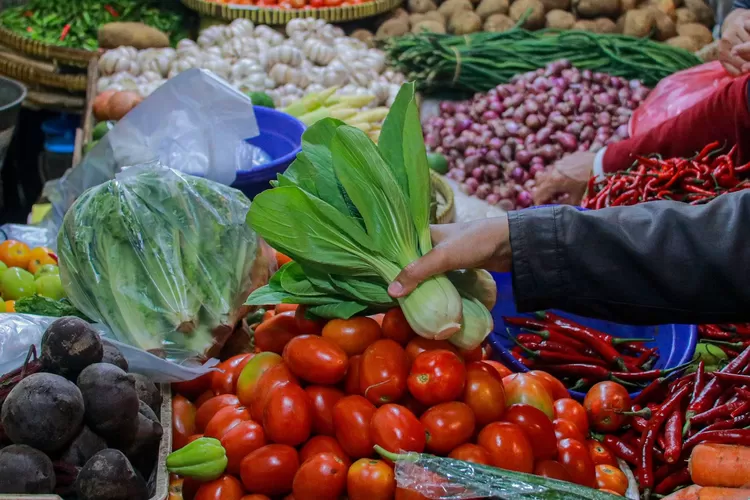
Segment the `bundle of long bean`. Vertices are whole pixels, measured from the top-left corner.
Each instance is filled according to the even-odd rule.
[[[675,72],[701,63],[700,59],[684,50],[649,40],[620,35],[605,35],[579,31],[542,30],[533,32],[516,27],[508,31],[499,33],[485,32],[462,36],[427,33],[391,38],[384,43],[384,48],[392,66],[404,73],[408,79],[417,81],[423,90],[451,88],[480,92],[510,81],[513,76],[541,68],[555,60],[566,59],[581,69],[589,69],[629,79],[638,79],[649,85],[654,85],[663,78]]]

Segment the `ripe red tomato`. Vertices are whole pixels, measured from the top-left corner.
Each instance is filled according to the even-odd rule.
[[[607,489],[615,492],[619,495],[624,495],[628,488],[628,480],[624,473],[616,466],[613,466],[605,464],[595,465],[596,487],[599,489]]]
[[[557,447],[554,426],[547,416],[535,407],[520,404],[510,406],[506,411],[504,417],[505,421],[517,424],[522,429],[529,439],[532,447],[535,460],[544,459],[554,459],[557,455]]]
[[[370,457],[373,453],[373,443],[370,433],[370,423],[376,409],[374,405],[362,396],[352,395],[340,399],[333,407],[333,421],[336,439],[349,457],[356,458]]]
[[[234,356],[216,366],[217,369],[222,370],[212,372],[212,381],[211,388],[216,395],[223,394],[234,394],[236,389],[237,381],[241,372],[244,367],[250,360],[254,354],[243,354]]]
[[[465,443],[452,450],[448,456],[454,459],[461,460],[473,463],[487,465],[492,465],[492,460],[488,451],[478,445],[469,443]]]
[[[401,309],[397,307],[386,312],[383,318],[381,326],[383,337],[395,341],[405,347],[416,335],[408,323]]]
[[[413,490],[401,488],[396,487],[394,500],[431,500],[426,496],[421,494]]]
[[[283,352],[284,348],[289,341],[300,334],[295,317],[297,311],[285,311],[277,314],[265,321],[259,324],[254,331],[254,336],[255,346],[260,350],[264,352],[273,352],[279,354]]]
[[[603,444],[593,439],[585,440],[591,459],[595,465],[610,465],[618,468],[618,463],[613,453]]]
[[[346,487],[347,473],[347,466],[337,455],[330,453],[320,453],[310,458],[301,465],[293,480],[293,494],[296,499],[337,499],[343,494]]]
[[[330,340],[341,348],[348,356],[359,355],[363,353],[367,347],[380,338],[382,334],[380,327],[375,320],[368,317],[356,316],[347,320],[337,319],[330,320],[325,326],[322,331],[322,337]]]
[[[240,472],[243,485],[248,492],[264,494],[271,496],[283,495],[291,491],[294,477],[300,465],[297,451],[290,446],[281,444],[271,444],[261,447],[248,455],[241,461]]]
[[[560,399],[570,397],[569,393],[564,384],[558,379],[546,372],[538,370],[533,370],[528,372],[529,375],[540,381],[554,401]]]
[[[368,400],[377,405],[399,400],[406,393],[407,381],[409,370],[409,361],[403,348],[393,340],[381,339],[370,345],[363,354],[360,363],[360,391]]]
[[[458,349],[446,340],[438,340],[423,338],[425,337],[416,336],[410,340],[406,346],[405,350],[410,364],[414,361],[417,356],[423,352],[440,349],[451,351],[458,355]]]
[[[482,362],[492,367],[497,371],[501,378],[508,376],[513,374],[513,372],[501,363],[496,361],[487,359],[488,360],[482,360]]]
[[[346,394],[353,394],[360,395],[360,377],[361,355],[356,355],[349,358],[349,366],[345,377],[344,386],[344,390]]]
[[[239,500],[271,500],[271,498],[266,495],[258,494],[251,494],[249,495],[245,495]]]
[[[629,411],[632,403],[628,391],[621,385],[615,382],[605,381],[596,384],[589,389],[584,399],[583,405],[586,411],[591,427],[595,430],[601,432],[612,432],[618,430],[624,424],[628,417],[620,412]]]
[[[472,362],[478,361],[482,361],[484,357],[483,347],[480,345],[473,349],[465,349],[459,348],[459,355],[462,360],[467,363]]]
[[[253,419],[258,422],[262,422],[264,411],[272,394],[278,389],[287,385],[293,384],[298,385],[298,380],[291,372],[286,364],[283,362],[272,366],[265,371],[260,377],[253,392],[250,410]]]
[[[420,420],[427,434],[426,448],[428,452],[438,455],[445,455],[458,446],[469,441],[474,434],[475,424],[475,417],[470,407],[464,403],[458,402],[446,402],[432,407],[421,416]]]
[[[275,315],[281,314],[282,313],[291,311],[295,311],[299,308],[299,304],[288,304],[283,303],[275,305],[274,309]]]
[[[209,372],[192,380],[181,382],[176,382],[172,384],[172,389],[174,393],[180,394],[189,399],[194,399],[207,390],[210,389],[212,380],[213,372]]]
[[[253,420],[248,420],[241,422],[226,432],[223,436],[220,441],[226,452],[228,463],[226,468],[227,472],[237,475],[240,473],[240,465],[245,456],[258,449],[266,445],[265,435],[261,426]]]
[[[410,393],[419,401],[426,405],[433,405],[454,400],[462,394],[466,381],[466,371],[464,365],[459,356],[449,350],[435,350],[425,352],[418,355],[413,362],[407,382]]]
[[[291,384],[276,389],[271,395],[265,408],[263,416],[263,427],[267,437],[273,442],[292,446],[296,446],[306,441],[310,436],[312,425],[312,407],[307,393],[298,385]]]
[[[312,408],[312,427],[313,433],[331,436],[335,434],[333,423],[333,407],[340,399],[344,397],[344,393],[336,388],[323,386],[308,386],[305,390],[311,402]]]
[[[243,369],[237,382],[237,388],[236,393],[239,400],[243,405],[250,407],[253,401],[253,397],[259,380],[266,371],[273,366],[279,364],[283,361],[280,355],[270,352],[262,352],[255,355],[247,364]]]
[[[571,476],[563,465],[554,460],[543,460],[536,463],[533,473],[540,476],[553,479],[556,479],[569,482],[573,482]]]
[[[206,426],[204,433],[204,437],[211,437],[219,440],[230,430],[240,423],[251,419],[249,411],[243,407],[234,407],[230,406],[219,409]]]
[[[425,449],[426,439],[424,426],[409,410],[402,406],[393,404],[386,404],[376,410],[371,420],[370,427],[370,433],[374,443],[391,452],[398,453],[402,451],[412,451],[421,453]]]
[[[568,438],[577,440],[582,442],[585,441],[585,435],[581,433],[577,426],[572,422],[564,419],[556,418],[553,422],[555,436],[557,441]]]
[[[576,401],[570,398],[565,398],[554,401],[554,415],[555,419],[562,419],[573,423],[578,429],[581,434],[588,435],[589,429],[589,423],[586,411],[582,405]]]
[[[558,444],[558,455],[560,463],[564,466],[570,475],[573,482],[585,486],[592,488],[596,488],[596,482],[595,467],[589,455],[588,448],[582,442],[570,439],[562,439]]]
[[[527,473],[532,473],[534,461],[532,446],[527,437],[519,425],[506,422],[493,422],[480,431],[477,441],[479,445],[488,451],[494,466],[510,470]]]
[[[292,372],[298,377],[313,384],[332,385],[343,379],[348,367],[348,358],[346,354],[339,346],[327,339],[313,335],[301,335],[291,340],[284,349],[283,357]]]
[[[178,450],[187,444],[187,439],[195,433],[196,426],[195,422],[196,410],[195,406],[182,395],[176,394],[172,399],[172,417],[173,439],[173,450]]]
[[[196,409],[201,407],[205,402],[217,395],[211,389],[208,390],[204,392],[195,400],[194,405]]]
[[[202,434],[193,434],[187,438],[187,440],[186,444],[189,444],[194,441],[203,437],[205,436]]]
[[[348,471],[347,478],[347,494],[349,500],[393,500],[395,493],[396,485],[394,471],[388,464],[381,460],[363,458],[352,464]]]
[[[307,319],[305,316],[308,306],[302,305],[295,310],[295,320],[297,328],[300,334],[309,335],[320,335],[326,323],[325,320],[320,319],[316,320]]]
[[[310,458],[321,453],[332,453],[341,459],[345,464],[349,465],[351,461],[350,459],[336,439],[329,436],[314,436],[302,447],[299,454],[301,463],[305,462]]]
[[[413,414],[419,418],[428,408],[427,406],[421,403],[414,398],[411,394],[407,393],[398,403],[410,410]]]
[[[553,400],[539,379],[524,373],[517,373],[504,378],[503,383],[505,389],[506,403],[507,407],[514,404],[524,404],[536,407],[548,416],[551,421],[554,417]]]
[[[223,394],[212,398],[206,402],[196,411],[195,420],[195,430],[198,432],[203,432],[209,422],[218,411],[225,407],[240,407],[240,402],[236,396],[229,394]]]
[[[473,410],[478,426],[483,426],[500,419],[505,412],[506,400],[502,380],[493,368],[481,362],[473,362],[466,365],[466,381],[463,401]]]
[[[233,476],[229,475],[223,475],[216,480],[201,484],[195,495],[194,500],[241,500],[244,492],[241,482]]]

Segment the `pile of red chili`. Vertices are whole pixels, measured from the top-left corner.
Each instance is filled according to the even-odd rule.
[[[546,371],[565,381],[569,387],[579,390],[604,380],[615,381],[633,390],[683,367],[676,367],[671,370],[651,369],[658,358],[658,350],[643,344],[654,339],[633,339],[617,338],[550,312],[538,313],[538,318],[522,317],[504,317],[505,325],[520,328],[520,332],[511,339],[517,344],[511,351],[512,355],[527,367]]]
[[[727,154],[718,154],[722,151],[717,141],[708,145],[693,158],[677,158],[663,159],[656,157],[645,157],[637,156],[634,165],[629,170],[606,174],[603,178],[595,177],[590,178],[586,196],[581,204],[584,208],[595,209],[614,206],[631,205],[648,201],[665,200],[683,201],[692,204],[704,204],[724,193],[737,191],[750,187],[750,163],[736,166],[733,159],[736,149],[736,145]]]
[[[743,324],[710,324],[698,325],[698,334],[701,341],[715,346],[725,353],[728,359],[734,359],[743,351],[750,346],[750,324],[747,323]]]

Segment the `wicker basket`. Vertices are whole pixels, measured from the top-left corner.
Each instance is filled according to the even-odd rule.
[[[11,48],[31,57],[54,62],[55,64],[86,68],[90,60],[96,57],[98,52],[72,48],[55,46],[25,37],[7,29],[0,27],[0,44]]]
[[[372,17],[389,11],[399,6],[403,0],[375,0],[356,5],[313,9],[291,9],[265,8],[218,3],[201,0],[181,0],[185,6],[197,12],[203,17],[228,21],[240,18],[246,18],[258,24],[279,25],[284,25],[292,19],[310,17],[323,19],[332,23],[342,23]]]

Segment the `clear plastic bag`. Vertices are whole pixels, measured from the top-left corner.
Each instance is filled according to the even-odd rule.
[[[58,228],[66,211],[85,190],[113,179],[117,173],[128,166],[157,161],[181,171],[228,185],[234,182],[237,170],[246,170],[260,154],[257,148],[244,141],[255,136],[259,134],[251,99],[208,71],[191,68],[166,82],[116,124],[84,158],[82,162],[59,179],[46,183],[43,194],[53,206],[49,216]]]
[[[643,134],[665,121],[674,117],[709,96],[714,92],[732,81],[733,77],[727,74],[719,61],[713,61],[678,72],[661,80],[651,92],[647,98],[634,112],[629,122],[629,133],[630,137]]]
[[[42,246],[50,248],[54,250],[56,247],[56,231],[42,226],[37,226],[18,224],[3,224],[0,228],[0,241],[9,240],[9,239],[16,240],[23,242],[30,247],[35,247]]]
[[[243,304],[250,291],[268,282],[270,265],[258,238],[244,221],[251,202],[237,190],[155,164],[130,167],[114,179],[86,191],[66,214],[58,239],[61,280],[71,303],[94,321],[107,325],[117,340],[160,356],[179,361],[195,357],[202,359],[216,356],[247,309]]]
[[[23,365],[30,346],[34,344],[39,354],[41,340],[44,332],[50,324],[58,318],[23,314],[0,314],[0,374],[7,373]],[[219,360],[211,360],[203,365],[182,365],[165,360],[146,352],[116,341],[111,338],[111,332],[106,326],[99,324],[93,324],[94,329],[98,331],[103,341],[111,343],[119,349],[128,362],[129,366],[129,371],[142,374],[147,376],[157,383],[167,383],[190,380],[210,371]]]

